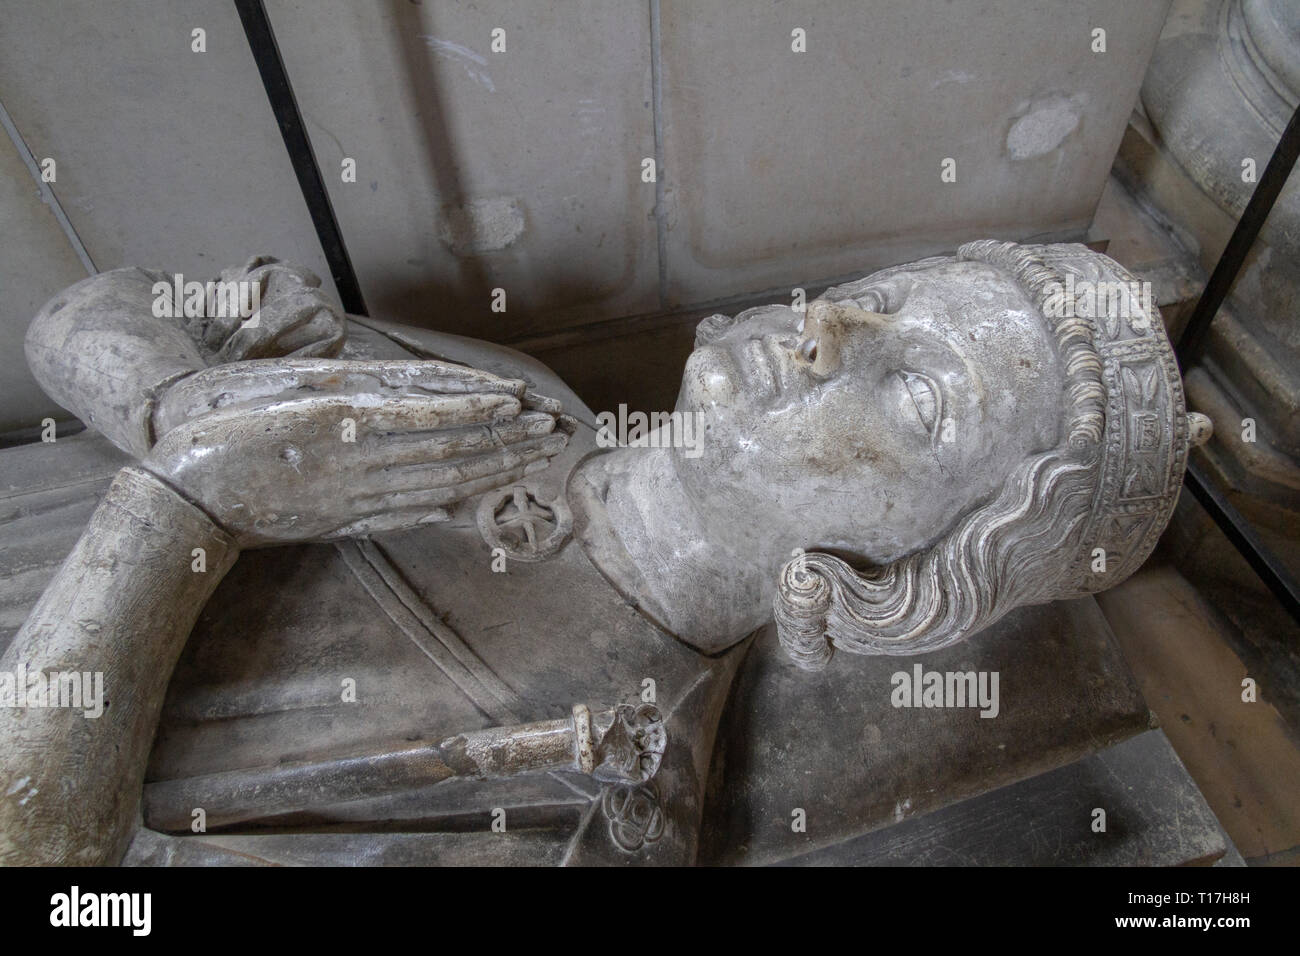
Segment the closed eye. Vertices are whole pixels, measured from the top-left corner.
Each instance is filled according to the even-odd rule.
[[[888,300],[884,292],[877,288],[871,288],[857,298],[857,302],[862,308],[875,313],[887,314],[889,310]]]
[[[899,312],[911,289],[912,279],[906,274],[898,274],[876,282],[853,298],[858,306],[866,310],[882,314],[893,314]]]
[[[942,418],[942,395],[936,383],[924,374],[903,370],[897,372],[908,392],[917,414],[927,434],[934,438],[937,434],[939,424]]]

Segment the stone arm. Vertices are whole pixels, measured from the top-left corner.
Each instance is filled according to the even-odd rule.
[[[133,833],[146,763],[171,673],[200,610],[239,555],[237,542],[202,512],[145,470],[129,466],[118,474],[82,536],[0,661],[0,669],[20,684],[0,712],[0,864],[103,865],[119,861]],[[76,686],[78,700],[58,688]],[[44,700],[31,700],[40,687]]]
[[[242,401],[193,416],[172,428],[137,467],[123,468],[77,544],[0,661],[0,672],[21,678],[23,687],[0,707],[0,864],[109,864],[119,859],[133,828],[149,750],[170,675],[201,608],[242,549],[293,541],[315,541],[409,527],[447,517],[446,507],[544,466],[568,442],[551,412],[524,407],[524,383],[438,362],[349,362],[317,359],[241,363],[225,369]],[[65,698],[29,695],[28,688],[61,687],[63,675],[79,674],[81,697],[72,707]],[[104,689],[101,714],[95,701],[85,697],[96,686]]]
[[[172,386],[160,408],[169,425],[139,465],[122,469],[77,544],[0,661],[0,699],[8,689],[14,696],[0,705],[0,864],[104,864],[118,861],[134,829],[150,747],[172,670],[198,613],[242,548],[370,534],[444,520],[450,506],[544,466],[568,442],[555,404],[526,393],[526,383],[435,361],[348,361],[324,359],[271,359],[218,366]],[[75,673],[79,699],[68,699]]]
[[[337,355],[344,344],[345,326],[342,312],[327,299],[315,274],[265,257],[255,257],[239,268],[225,270],[217,281],[176,293],[176,276],[130,267],[95,275],[66,289],[43,307],[29,327],[25,347],[28,364],[48,395],[129,453],[141,458],[163,432],[154,418],[169,387],[209,367],[247,359],[327,357]]]

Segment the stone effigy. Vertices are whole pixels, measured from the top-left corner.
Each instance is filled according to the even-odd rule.
[[[939,654],[969,638],[1001,661],[1024,639],[1024,607],[1083,596],[1122,581],[1149,555],[1176,502],[1190,443],[1208,438],[1208,421],[1186,414],[1177,367],[1158,315],[1118,264],[1084,247],[982,242],[830,289],[802,314],[780,305],[704,320],[685,370],[677,412],[699,422],[690,442],[644,438],[603,449],[596,417],[543,366],[497,346],[340,315],[308,273],[262,258],[222,277],[257,286],[257,316],[230,315],[211,300],[189,317],[158,316],[151,306],[168,277],[133,269],[102,274],[68,289],[40,311],[27,338],[29,362],[46,391],[136,460],[120,468],[77,543],[0,659],[0,673],[102,673],[107,705],[94,720],[70,706],[0,707],[0,860],[7,863],[230,862],[233,856],[310,861],[567,863],[737,861],[701,837],[708,812],[760,781],[768,793],[799,784],[769,780],[761,758],[718,760],[719,728],[757,719],[776,735],[800,727],[801,697],[857,679],[833,651],[873,657]],[[1106,656],[1084,609],[1038,619],[1084,663]],[[824,846],[875,826],[864,797],[818,838]],[[793,855],[784,838],[736,840],[757,860]],[[827,737],[876,726],[848,710],[824,716]],[[862,790],[866,783],[808,746],[814,769]],[[1114,689],[1115,707],[1086,732],[1105,737],[1136,695]],[[1045,723],[1031,706],[1000,719]],[[122,458],[96,450],[110,471]]]

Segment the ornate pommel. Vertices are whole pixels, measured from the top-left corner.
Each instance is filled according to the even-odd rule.
[[[1080,245],[1024,245],[984,239],[961,246],[956,260],[984,264],[1008,275],[1037,310],[1050,334],[1063,378],[1062,418],[1057,446],[1033,456],[1012,470],[993,499],[954,519],[953,528],[928,548],[863,573],[831,554],[809,552],[796,557],[782,568],[774,608],[780,641],[800,668],[824,668],[835,648],[855,653],[908,655],[943,648],[985,628],[1016,607],[1094,593],[1124,581],[1149,556],[1171,516],[1180,491],[1190,446],[1207,441],[1211,428],[1206,416],[1187,413],[1178,365],[1149,289],[1117,263]]]
[[[662,717],[657,709],[649,704],[636,707],[624,704],[609,712],[593,716],[585,705],[574,705],[575,748],[578,768],[604,783],[639,784],[650,780],[657,772],[667,745],[667,735]],[[599,732],[599,744],[593,742]],[[600,727],[607,719],[609,725]]]

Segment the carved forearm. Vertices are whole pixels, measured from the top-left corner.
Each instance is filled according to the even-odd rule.
[[[132,835],[148,755],[166,690],[180,652],[203,605],[239,555],[235,542],[205,515],[147,472],[129,466],[120,472],[75,547],[0,661],[0,796],[0,864],[110,864],[119,860]],[[50,674],[80,674],[81,700],[70,701],[67,686]],[[25,670],[26,687],[13,686]],[[203,549],[201,565],[194,549]],[[47,688],[43,701],[35,692]],[[103,700],[94,699],[101,685]]]
[[[156,414],[161,397],[177,382],[212,365],[268,357],[329,357],[339,354],[345,335],[344,316],[319,287],[319,279],[309,271],[256,256],[238,268],[223,271],[218,282],[180,284],[180,277],[131,267],[95,275],[63,291],[44,306],[30,325],[26,339],[26,358],[38,382],[52,398],[129,453],[142,458],[161,435]]]
[[[101,432],[122,450],[142,458],[154,442],[151,419],[158,396],[173,382],[207,366],[200,350],[177,320],[154,318],[151,309],[153,283],[164,277],[138,269],[124,269],[91,277],[67,289],[44,306],[29,328],[25,345],[28,363],[38,382],[52,399]]]

